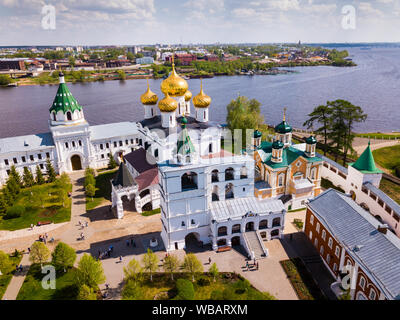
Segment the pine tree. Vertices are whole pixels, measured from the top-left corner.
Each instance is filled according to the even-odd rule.
[[[54,168],[51,163],[49,159],[47,159],[46,164],[47,173],[48,177],[47,182],[51,183],[55,181],[56,179],[56,173]]]
[[[5,187],[7,194],[9,198],[12,202],[11,205],[15,200],[20,191],[20,186],[15,179],[15,177],[10,174],[9,178],[6,183],[6,187]]]
[[[14,198],[12,194],[10,192],[8,188],[7,187],[3,189],[3,198],[5,202],[7,207],[12,206],[14,202]]]
[[[20,187],[22,187],[23,186],[21,177],[19,173],[17,171],[14,165],[12,165],[10,169],[10,178],[11,176]]]
[[[114,158],[110,152],[109,154],[109,160],[108,167],[109,169],[113,169],[118,166],[117,165],[117,164]]]
[[[36,167],[36,183],[40,185],[45,183],[45,180],[44,180],[42,172],[38,164]]]
[[[6,211],[8,206],[7,205],[4,195],[1,192],[0,195],[0,216],[4,215],[4,214]]]
[[[24,186],[26,187],[30,187],[34,185],[35,183],[35,181],[33,175],[29,169],[27,168],[29,167],[24,167],[24,171],[23,178]]]

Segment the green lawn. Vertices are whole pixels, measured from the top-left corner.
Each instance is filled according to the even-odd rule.
[[[400,145],[396,145],[394,146],[386,147],[374,150],[373,153],[374,158],[376,162],[377,163],[381,166],[387,169],[389,169],[394,175],[394,170],[396,166],[400,166]]]
[[[322,178],[321,179],[321,187],[325,189],[329,189],[330,188],[335,189],[343,193],[345,193],[345,191],[339,187],[337,187],[330,181],[326,179]]]
[[[103,172],[99,174],[95,177],[96,183],[95,188],[96,186],[96,191],[92,202],[92,198],[86,196],[86,210],[88,211],[92,210],[98,206],[103,202],[107,200],[111,201],[111,185],[110,180],[113,179],[118,169],[114,169],[114,170]]]
[[[66,201],[64,208],[61,202],[59,202],[56,193],[57,187],[53,182],[48,184],[39,185],[29,188],[23,188],[17,198],[15,203],[25,207],[25,213],[20,217],[12,219],[7,219],[0,220],[0,230],[16,230],[24,228],[28,228],[32,224],[36,225],[38,221],[51,221],[54,223],[59,223],[71,220],[70,219],[71,211],[71,201],[69,197]],[[43,206],[36,204],[32,201],[32,196],[31,191],[35,189],[43,189],[46,195],[47,195],[43,204]],[[69,190],[71,190],[71,186]]]
[[[382,177],[379,188],[395,201],[400,204],[400,186]]]
[[[246,288],[244,285],[244,280],[240,275],[233,273],[221,273],[216,282],[214,282],[212,276],[211,276],[206,273],[196,277],[196,281],[193,283],[195,295],[193,300],[209,300],[213,291],[225,292],[224,295],[224,300],[274,300],[275,298],[268,293],[263,293],[251,286]],[[174,273],[174,281],[172,281],[169,274],[161,273],[157,273],[153,275],[153,280],[151,283],[147,276],[140,282],[143,290],[143,294],[140,300],[154,300],[154,297],[166,292],[166,295],[163,299],[173,300],[177,298],[176,280],[180,278],[191,280],[191,276],[185,273]]]
[[[142,212],[142,216],[150,216],[152,215],[161,213],[161,209],[159,208],[156,209],[148,211],[144,211]]]
[[[47,290],[43,288],[41,282],[44,275],[41,273],[41,269],[39,264],[32,264],[23,284],[17,296],[17,300],[75,300],[77,295],[77,289],[74,283],[74,276],[75,270],[70,268],[66,273],[63,272],[57,273],[56,284],[56,290],[49,289]]]
[[[298,258],[291,258],[293,259],[279,261],[288,277],[300,300],[325,300],[324,296],[319,288],[314,281],[311,275],[306,268],[302,261]]]
[[[15,268],[11,273],[0,275],[0,300],[1,300],[12,278],[15,272]],[[16,257],[14,256],[10,256],[14,266],[19,265],[21,260],[22,260],[22,255],[20,255]]]

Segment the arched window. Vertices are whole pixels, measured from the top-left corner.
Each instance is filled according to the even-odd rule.
[[[194,172],[188,172],[184,174],[183,174],[181,178],[181,185],[182,191],[193,190],[191,189],[196,189],[198,188],[197,183],[197,174]]]
[[[316,178],[316,168],[314,168],[316,167],[312,168],[310,174],[310,178],[311,180],[315,180]]]
[[[53,121],[56,121],[56,113],[54,112],[52,112]]]
[[[241,225],[240,224],[236,224],[232,226],[232,233],[240,233],[241,231],[240,232],[241,228]]]
[[[362,276],[361,275],[359,282],[359,286],[364,289],[365,285],[365,278]]]
[[[67,116],[67,120],[71,121],[72,119],[72,115],[70,111],[69,110],[66,114]]]
[[[244,166],[241,168],[240,175],[240,179],[246,179],[248,177],[247,174],[247,168],[248,167]]]
[[[225,171],[225,181],[234,180],[234,169],[230,167],[231,168],[227,168]]]
[[[223,227],[219,227],[218,230],[218,236],[226,236],[227,234],[227,227],[225,226],[221,226]]]
[[[225,190],[225,199],[230,199],[234,198],[234,192],[233,188],[234,188],[232,183],[230,183],[226,185]]]
[[[369,299],[371,300],[375,300],[376,296],[376,294],[375,290],[371,288],[370,290]]]
[[[219,178],[218,173],[219,173],[217,169],[214,169],[211,174],[211,178],[212,182],[218,182],[219,180]]]
[[[284,174],[280,174],[278,177],[278,186],[281,187],[284,185]]]
[[[326,232],[324,229],[322,232],[322,236],[321,236],[323,240],[326,240]]]
[[[310,231],[309,234],[309,239],[312,240],[312,231]]]
[[[209,153],[212,153],[213,151],[213,146],[211,142],[209,145]]]
[[[204,111],[204,119],[206,119],[206,111]]]
[[[219,201],[219,190],[217,185],[215,185],[213,186],[212,195],[212,201]]]
[[[324,252],[324,248],[321,244],[320,249],[320,253],[322,256]]]
[[[159,155],[158,149],[155,149],[154,154],[155,157],[158,157]]]
[[[273,220],[272,227],[279,227],[281,222],[280,219],[280,217],[275,218]]]
[[[268,220],[261,220],[259,223],[259,229],[267,229],[268,227]]]

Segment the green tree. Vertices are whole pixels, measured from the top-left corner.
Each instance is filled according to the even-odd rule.
[[[0,192],[0,217],[4,215],[7,209],[8,208],[7,203],[5,199],[4,194]]]
[[[45,183],[45,180],[44,180],[42,172],[38,164],[36,167],[36,173],[35,171],[36,179],[36,183],[40,185]]]
[[[236,129],[242,129],[242,143],[239,147],[244,148],[251,142],[245,140],[250,137],[246,137],[246,129],[250,129],[255,130],[262,126],[264,119],[260,112],[260,102],[254,99],[249,100],[248,97],[240,96],[230,102],[227,106],[227,124],[228,128],[232,131]]]
[[[169,255],[164,258],[163,266],[164,272],[169,272],[171,276],[171,280],[174,280],[173,273],[177,271],[179,267],[179,262],[178,258],[174,255],[168,254]]]
[[[143,269],[140,265],[140,264],[136,259],[132,259],[124,269],[123,269],[126,281],[127,280],[140,280],[142,276],[143,270]]]
[[[192,280],[194,283],[195,279],[195,274],[203,272],[203,265],[193,253],[190,253],[185,256],[184,261],[182,266],[184,271],[188,272],[192,276]]]
[[[96,183],[95,177],[91,174],[87,174],[86,176],[85,174],[85,179],[84,184],[85,188],[89,185],[95,185]]]
[[[35,181],[32,172],[27,168],[29,167],[24,167],[23,180],[25,188],[26,187],[30,187],[34,185],[35,183]]]
[[[6,198],[5,198],[9,205],[12,205],[16,199],[18,194],[20,193],[20,187],[18,183],[16,181],[14,177],[10,175],[6,183],[6,186],[4,190],[4,194]]]
[[[95,291],[94,293],[94,289],[84,284],[80,287],[79,292],[77,298],[79,300],[97,300],[97,297]]]
[[[23,185],[22,180],[20,175],[17,171],[14,165],[12,165],[10,169],[10,178],[14,179],[16,183],[17,183],[19,187],[22,187]]]
[[[0,275],[4,275],[9,273],[13,270],[14,266],[14,265],[8,254],[7,254],[0,250]]]
[[[209,271],[209,272],[213,277],[214,282],[215,282],[217,277],[218,277],[219,273],[219,271],[217,267],[216,263],[213,263],[210,268]]]
[[[66,189],[70,186],[71,182],[70,177],[69,179],[68,173],[67,175],[64,171],[64,174],[63,172],[58,180],[59,185],[64,187]]]
[[[96,191],[96,189],[93,184],[90,184],[86,186],[86,188],[85,192],[88,197],[91,197],[92,201]]]
[[[59,242],[54,250],[52,254],[52,264],[57,268],[63,268],[63,269],[65,273],[67,268],[71,268],[73,266],[76,259],[76,254],[74,249],[66,244],[62,242]]]
[[[68,193],[66,189],[62,186],[57,186],[56,191],[55,191],[58,201],[62,203],[62,206],[65,207],[65,204],[68,198]]]
[[[125,300],[142,300],[144,295],[144,291],[142,287],[138,281],[130,280],[128,280],[125,285],[122,291],[122,299]]]
[[[144,254],[142,262],[143,262],[144,268],[145,271],[149,272],[150,276],[150,280],[152,281],[152,274],[158,270],[158,264],[159,260],[157,256],[152,250],[148,249],[146,254]]]
[[[119,69],[118,71],[117,69],[118,76],[120,80],[124,80],[126,79],[126,75],[124,70]]]
[[[48,177],[47,182],[51,183],[55,181],[56,179],[56,173],[54,168],[51,163],[49,159],[47,159],[46,162],[46,168]]]
[[[1,85],[5,86],[11,83],[12,81],[11,77],[7,74],[0,74],[0,87]]]
[[[72,68],[75,67],[76,63],[76,61],[74,57],[72,56],[70,56],[68,60],[69,60],[69,64]]]
[[[31,192],[32,194],[32,200],[34,204],[43,208],[48,195],[45,189],[41,188],[33,188]]]
[[[324,138],[324,156],[327,152],[328,142],[328,133],[330,132],[331,118],[332,111],[328,105],[320,105],[313,110],[308,116],[309,117],[303,124],[303,126],[307,126],[308,129],[312,128],[316,123],[320,124],[320,127],[313,131],[323,136]]]
[[[111,153],[108,154],[109,158],[108,168],[111,169],[115,169],[113,168],[117,167],[117,163]]]
[[[32,263],[40,263],[41,265],[45,262],[49,260],[50,256],[50,251],[47,247],[43,242],[37,242],[37,241],[32,244],[29,258]]]
[[[83,285],[87,285],[88,287],[96,289],[98,285],[104,282],[106,278],[105,277],[101,262],[96,260],[89,254],[84,254],[78,263],[78,267],[75,273],[75,281],[79,288],[83,286]]]
[[[176,281],[176,285],[178,293],[177,297],[182,300],[193,300],[195,294],[193,285],[190,281],[181,278]]]

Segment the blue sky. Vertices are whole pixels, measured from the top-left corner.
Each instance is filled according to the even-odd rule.
[[[400,41],[400,0],[373,0],[369,1],[347,0],[252,0],[245,1],[233,0],[45,0],[0,0],[0,45],[94,45],[98,44],[111,45],[193,43],[287,42],[351,42]],[[56,30],[46,30],[42,28],[42,6],[52,4],[56,10]],[[343,16],[342,7],[351,5],[355,11],[355,29],[343,29],[342,24]]]

